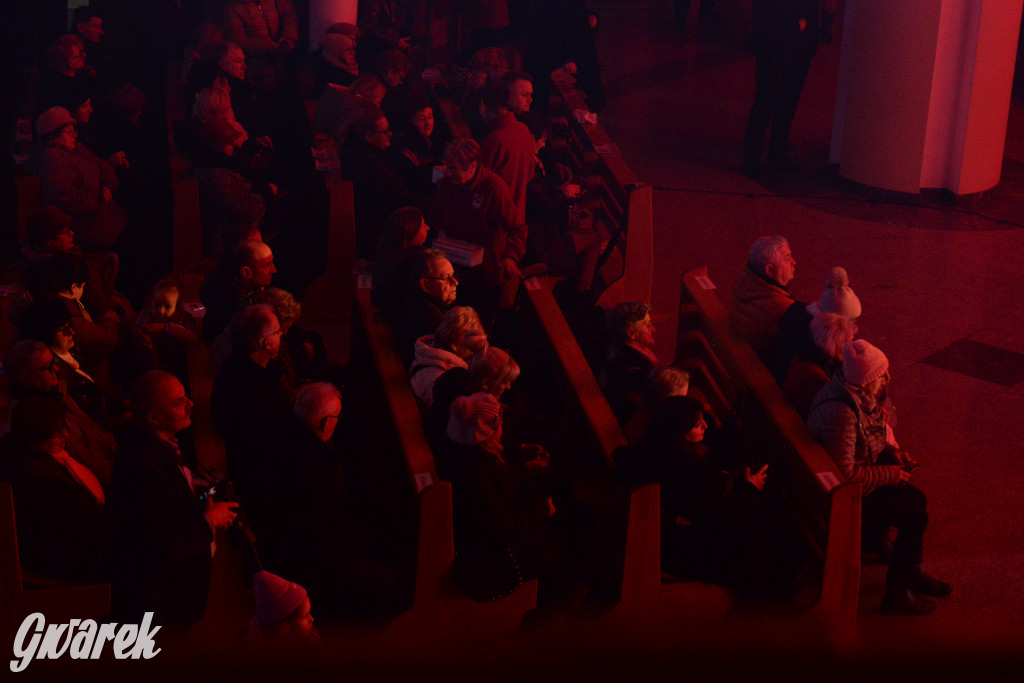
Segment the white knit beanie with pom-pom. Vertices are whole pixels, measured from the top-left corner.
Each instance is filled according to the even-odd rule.
[[[838,265],[830,269],[825,283],[825,287],[822,294],[817,302],[812,302],[807,309],[812,315],[822,312],[832,313],[850,319],[855,319],[860,317],[862,310],[860,300],[849,286],[849,278],[846,270]]]

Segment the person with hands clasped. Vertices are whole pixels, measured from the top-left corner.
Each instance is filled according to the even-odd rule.
[[[898,530],[889,561],[882,611],[902,614],[917,615],[929,613],[936,608],[936,603],[920,595],[943,597],[953,592],[950,585],[931,576],[922,569],[923,539],[928,520],[926,495],[909,482],[918,464],[908,453],[896,446],[889,423],[889,415],[882,405],[885,388],[890,379],[888,359],[880,350],[866,341],[857,339],[844,346],[842,366],[816,397],[809,413],[808,426],[847,479],[860,482],[863,488],[862,517],[866,538],[872,529],[882,529],[887,537],[889,528],[895,526]]]

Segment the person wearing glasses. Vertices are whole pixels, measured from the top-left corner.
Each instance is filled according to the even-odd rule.
[[[218,371],[213,384],[210,404],[214,424],[224,438],[229,474],[242,493],[259,469],[258,455],[264,453],[264,441],[282,429],[291,411],[291,406],[282,384],[283,366],[277,358],[281,345],[281,338],[284,331],[272,309],[265,304],[253,304],[236,314],[231,320],[230,331],[233,348],[231,356]]]
[[[403,207],[418,207],[427,211],[430,200],[413,192],[395,169],[388,157],[392,134],[389,120],[380,109],[375,107],[364,112],[352,125],[342,150],[342,176],[353,182],[357,256],[371,260],[376,245],[387,225],[389,216],[396,210]]]
[[[920,596],[945,597],[953,591],[951,585],[931,576],[921,567],[923,539],[928,522],[927,499],[924,493],[909,482],[918,464],[908,453],[897,445],[891,429],[889,412],[883,408],[885,389],[890,380],[889,363],[883,352],[865,340],[859,339],[845,344],[841,367],[816,397],[809,412],[808,427],[848,481],[860,482],[862,486],[862,517],[865,530],[897,528],[897,535],[892,547],[886,580],[886,591],[881,607],[883,612],[921,616],[935,610],[936,602]]]
[[[81,463],[94,473],[104,491],[109,487],[117,442],[113,435],[89,417],[75,401],[60,386],[60,370],[57,358],[43,342],[27,339],[16,342],[10,349],[5,360],[5,371],[10,379],[12,406],[34,397],[40,397],[64,406],[67,416],[66,450],[75,461]]]
[[[390,297],[378,296],[379,306],[392,327],[397,350],[407,368],[413,360],[416,340],[435,331],[456,300],[459,281],[456,276],[453,265],[442,251],[434,249],[423,249],[403,270],[407,269],[407,277],[399,290],[396,286]],[[375,294],[378,281],[375,276]],[[380,281],[386,288],[388,283]]]

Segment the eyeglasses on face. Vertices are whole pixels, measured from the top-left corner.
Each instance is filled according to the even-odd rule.
[[[425,276],[424,279],[433,280],[444,282],[455,285],[458,281],[454,274],[444,277],[437,277]]]

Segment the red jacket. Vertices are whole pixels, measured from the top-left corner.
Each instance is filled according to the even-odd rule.
[[[492,130],[483,141],[481,145],[481,161],[483,165],[501,177],[507,184],[516,207],[516,221],[526,223],[526,199],[527,185],[534,176],[535,168],[536,143],[527,126],[516,119],[512,113],[507,112],[500,115],[492,124]]]
[[[480,165],[477,174],[465,185],[459,185],[446,178],[439,184],[438,195],[440,228],[451,237],[480,245],[485,248],[483,267],[495,274],[500,273],[499,264],[504,258],[511,258],[517,265],[525,253],[527,232],[525,222],[517,219],[515,207],[506,183],[493,172]]]

